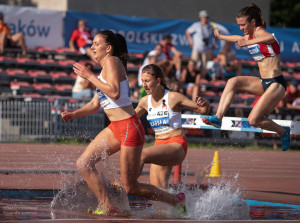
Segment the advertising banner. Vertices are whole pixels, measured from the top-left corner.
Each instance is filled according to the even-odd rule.
[[[85,19],[88,26],[94,35],[99,31],[107,29],[114,31],[123,35],[127,41],[129,52],[142,53],[154,49],[155,44],[159,43],[165,34],[172,34],[172,42],[177,49],[187,56],[191,56],[191,51],[185,31],[195,21],[187,20],[172,20],[149,18],[119,16],[94,13],[86,13],[74,11],[67,11],[66,13],[64,38],[67,45],[72,32],[77,26],[77,21],[80,19]],[[300,61],[300,29],[286,28],[277,28],[271,27],[266,30],[274,34],[280,44],[281,50],[281,57],[282,61]],[[215,23],[217,27],[221,28],[221,32],[228,31],[232,34],[237,35],[243,35],[237,24],[231,24]],[[246,47],[240,48],[234,44],[233,45],[236,52],[237,58],[250,59],[251,58]],[[214,50],[215,55],[224,44],[222,42],[218,41],[217,49]]]
[[[41,46],[47,46],[52,48],[63,47],[63,11],[45,10],[28,7],[15,7],[3,5],[0,5],[0,10],[4,15],[4,21],[9,27],[12,35],[13,34],[20,32],[24,34],[27,46],[31,48]]]

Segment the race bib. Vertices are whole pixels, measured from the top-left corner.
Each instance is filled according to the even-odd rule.
[[[103,92],[98,89],[96,89],[97,94],[101,107],[104,107],[110,103],[109,101]]]

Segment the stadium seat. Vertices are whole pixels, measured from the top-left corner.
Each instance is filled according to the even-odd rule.
[[[285,62],[284,65],[285,66],[289,67],[287,68],[292,68],[296,67],[296,64],[292,62]]]
[[[28,88],[34,88],[27,82],[13,82],[13,80],[10,84],[11,89],[16,90],[17,90],[23,87]]]
[[[5,70],[6,74],[11,75],[15,75],[13,76],[18,75],[23,75],[27,76],[28,75],[23,69],[9,68]]]
[[[67,59],[65,60],[59,60],[58,63],[59,65],[66,66],[73,66],[73,65],[76,61],[71,59]]]
[[[200,80],[200,84],[209,84],[209,81],[203,78],[201,79]]]
[[[51,59],[38,58],[36,61],[38,63],[43,65],[48,64],[50,65],[57,64],[55,60]]]
[[[70,77],[74,79],[78,78],[77,77],[77,74],[76,74],[73,72],[69,74],[69,78]]]
[[[300,81],[300,73],[293,73],[292,76],[293,78],[299,81]],[[299,84],[300,84],[300,83],[299,82]]]
[[[56,89],[56,94],[58,94],[62,96],[70,96],[72,95],[72,91],[73,85],[67,84],[55,84],[54,87],[55,91]]]
[[[49,75],[54,78],[58,79],[59,78],[68,77],[68,74],[64,72],[60,71],[62,72],[53,72],[55,71],[51,72],[50,71]]]
[[[32,85],[27,82],[20,81],[16,82],[12,81],[11,83],[10,81],[10,88],[12,92],[13,95],[22,95],[24,93],[33,93],[34,89]]]
[[[45,95],[44,98],[48,101],[53,101],[57,99],[61,99],[63,97],[61,95],[53,94],[51,95]]]
[[[226,81],[224,80],[217,80],[210,83],[214,86],[215,86],[219,88],[224,88],[226,84]]]
[[[53,51],[53,49],[49,47],[45,46],[41,47],[37,47],[36,50],[36,51],[41,52],[46,52]]]
[[[66,84],[57,84],[53,86],[55,87],[54,88],[59,91],[63,91],[72,90],[73,86],[74,85]]]
[[[53,89],[53,87],[48,83],[34,83],[33,86],[35,89]]]
[[[43,95],[48,94],[52,94],[54,90],[54,88],[48,83],[34,83],[33,86],[35,90],[36,91],[40,94]]]
[[[0,56],[0,61],[3,62],[9,62],[16,61],[16,58],[5,56]]]
[[[23,93],[22,95],[23,97],[32,98],[42,98],[42,96],[40,94],[36,93]]]
[[[203,91],[205,92],[201,92],[201,96],[218,97],[220,96],[215,92],[213,91]]]
[[[55,51],[60,54],[73,53],[75,53],[80,54],[76,52],[75,52],[70,48],[56,48]]]
[[[43,70],[29,70],[28,73],[29,76],[36,77],[44,76],[48,76],[48,74]]]

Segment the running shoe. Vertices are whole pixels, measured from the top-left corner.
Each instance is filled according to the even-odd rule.
[[[290,127],[283,127],[287,130],[286,131],[281,137],[282,143],[282,151],[287,151],[290,146]]]
[[[202,121],[207,125],[211,125],[217,128],[221,128],[222,124],[222,121],[215,115],[211,116],[208,116],[204,118],[202,118]]]
[[[179,202],[175,207],[176,209],[181,215],[186,216],[187,214],[186,207],[186,203],[185,194],[182,192],[179,193],[175,195],[178,197],[179,201]]]
[[[88,213],[89,213],[97,215],[106,215],[115,216],[119,214],[119,213],[118,209],[112,209],[108,211],[105,210],[102,205],[100,205],[94,210],[91,208],[88,209]]]
[[[106,215],[106,212],[103,210],[105,209],[97,208],[93,211],[92,210],[92,214],[99,215]]]

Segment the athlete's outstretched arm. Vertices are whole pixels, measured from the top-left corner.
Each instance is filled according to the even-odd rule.
[[[243,39],[245,39],[245,37],[237,35],[225,35],[221,34],[220,30],[219,29],[215,29],[214,31],[214,35],[219,39],[231,42],[235,42],[235,43],[240,40]]]
[[[75,118],[77,118],[89,115],[90,114],[94,113],[100,108],[100,104],[98,98],[96,93],[92,100],[85,105],[81,108],[72,112],[70,112],[66,111],[61,113],[62,118],[64,122],[67,122]]]
[[[271,44],[275,41],[275,37],[270,33],[269,33],[262,28],[261,28],[256,31],[255,32],[255,38],[249,39],[251,40],[246,39],[237,41],[236,44],[241,47],[250,45],[255,44],[260,44],[262,43],[267,44]]]
[[[189,99],[185,96],[180,93],[176,92],[172,92],[171,96],[169,100],[172,103],[176,104],[176,108],[178,106],[183,106],[198,113],[205,115],[209,113],[210,109],[210,105],[208,101],[206,99],[199,97],[197,97],[196,102],[193,101]]]

